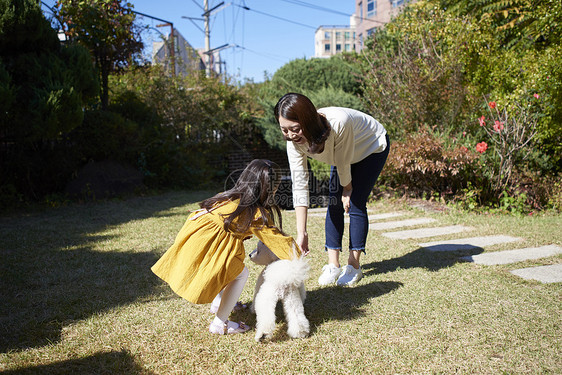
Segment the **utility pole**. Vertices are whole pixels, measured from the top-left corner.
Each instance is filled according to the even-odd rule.
[[[182,18],[188,19],[193,22],[196,27],[204,33],[205,39],[205,46],[203,54],[205,55],[204,59],[206,75],[207,77],[211,77],[212,63],[211,64],[212,56],[212,51],[210,47],[210,26],[209,22],[210,16],[216,10],[224,5],[224,1],[217,5],[211,9],[209,9],[209,0],[204,0],[204,12],[202,15],[203,19],[184,16]],[[204,30],[202,30],[193,20],[204,21]],[[230,5],[230,4],[223,6],[226,7]]]
[[[175,40],[173,23],[169,22],[166,23],[157,25],[156,26],[156,27],[160,27],[169,26],[171,29],[169,40],[169,46],[165,47],[170,50],[171,65],[172,65],[171,71],[173,76],[177,75],[176,74],[175,52],[175,43],[174,38]]]
[[[204,14],[203,12],[204,19],[205,41],[205,49],[204,53],[206,62],[205,60],[206,77],[209,78],[211,75],[211,56],[209,52],[210,50],[210,28],[209,23],[210,13],[208,7],[208,0],[204,0]]]
[[[173,75],[175,76],[176,72],[175,54],[175,50],[174,39],[175,39],[174,32],[174,27],[172,22],[168,21],[142,13],[137,11],[131,10],[132,13],[160,21],[165,23],[156,25],[156,27],[165,27],[169,26],[171,28],[169,40],[170,46],[165,47],[170,49],[170,53],[172,68],[171,70]]]

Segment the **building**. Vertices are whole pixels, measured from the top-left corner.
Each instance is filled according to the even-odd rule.
[[[175,28],[173,31],[173,44],[169,33],[161,42],[153,42],[152,63],[155,64],[161,64],[165,66],[167,70],[171,70],[171,66],[175,65],[174,75],[186,75],[195,70],[205,70],[205,65],[200,53],[190,45],[184,37]],[[173,45],[173,54],[172,51],[172,43]]]
[[[325,25],[318,27],[315,33],[315,57],[329,57],[344,52],[350,52],[355,50],[356,46],[355,19],[354,15],[350,19],[350,26]]]
[[[356,18],[355,26],[357,38],[356,39],[356,50],[359,51],[364,47],[364,40],[370,35],[390,21],[392,17],[398,14],[406,3],[410,2],[410,0],[356,0],[355,14]]]

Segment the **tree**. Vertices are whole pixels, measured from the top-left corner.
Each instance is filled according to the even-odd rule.
[[[442,131],[462,131],[470,117],[467,86],[467,71],[473,65],[478,65],[482,59],[479,53],[491,40],[480,35],[480,26],[469,17],[458,17],[452,16],[426,2],[419,2],[408,6],[405,10],[383,29],[373,34],[366,42],[366,47],[358,58],[363,68],[362,76],[364,99],[368,104],[370,112],[382,122],[393,135],[400,137],[427,125]]]
[[[38,185],[45,186],[49,184],[38,183],[38,177],[48,159],[47,153],[61,138],[64,134],[82,123],[84,103],[95,95],[98,89],[97,82],[88,51],[81,46],[73,45],[61,46],[56,31],[51,28],[49,21],[45,19],[37,2],[33,0],[0,0],[0,177],[0,190],[7,184],[20,191],[34,194]]]
[[[284,65],[276,71],[271,80],[271,84],[282,92],[307,90],[310,91],[316,91],[323,88],[332,87],[336,89],[340,89],[348,93],[355,94],[360,94],[360,85],[358,81],[359,73],[358,69],[353,65],[346,61],[344,57],[340,55],[325,59],[296,59]]]
[[[531,46],[542,48],[555,44],[559,44],[562,36],[562,3],[558,0],[441,0],[441,7],[456,15],[465,15],[469,14],[479,20],[486,19],[491,19],[498,34],[502,37],[505,46],[511,48],[527,48]]]
[[[472,84],[479,95],[486,95],[516,110],[517,104],[524,103],[535,94],[540,95],[540,106],[537,137],[541,154],[547,155],[549,162],[539,161],[540,169],[558,172],[562,171],[562,66],[560,62],[562,58],[562,1],[556,0],[440,0],[441,7],[454,16],[472,16],[479,25],[488,24],[490,30],[485,32],[493,37],[493,45],[481,51],[482,63],[467,70],[472,77]]]
[[[94,59],[95,64],[99,72],[101,87],[100,98],[103,109],[107,108],[109,102],[108,93],[108,80],[109,74],[124,66],[129,65],[135,57],[141,52],[143,46],[140,36],[141,27],[135,24],[136,15],[132,11],[133,6],[129,3],[118,0],[61,0],[57,2],[58,16],[65,27],[65,33],[70,39],[83,45],[89,49]]]
[[[348,107],[360,110],[365,110],[359,98],[360,88],[358,65],[348,60],[346,56],[338,55],[327,59],[318,58],[312,59],[296,59],[284,65],[276,71],[271,80],[264,83],[260,88],[258,96],[262,114],[257,121],[257,125],[261,130],[267,143],[272,147],[283,150],[285,149],[285,143],[276,120],[273,114],[273,108],[281,96],[289,92],[298,92],[308,96],[318,108],[329,106],[337,106]]]

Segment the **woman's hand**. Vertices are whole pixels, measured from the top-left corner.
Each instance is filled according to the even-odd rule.
[[[350,198],[352,191],[352,185],[350,182],[349,184],[343,187],[342,196],[342,201],[343,207],[346,213],[349,213],[350,207]]]
[[[307,255],[309,252],[308,244],[307,221],[307,213],[308,209],[307,206],[296,206],[295,209],[296,216],[297,234],[296,241],[297,245],[302,249],[303,255]]]
[[[306,256],[309,252],[308,243],[308,236],[307,232],[303,232],[305,233],[299,233],[296,239],[296,242],[302,251],[302,254]]]

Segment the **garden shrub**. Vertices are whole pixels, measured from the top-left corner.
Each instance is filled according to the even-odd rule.
[[[37,1],[27,0],[0,0],[0,208],[30,199],[37,199],[61,189],[77,165],[68,152],[66,134],[80,125],[83,119],[83,109],[97,93],[98,84],[89,53],[85,48],[71,44],[61,45],[56,32],[45,18]]]
[[[475,152],[460,144],[447,145],[445,141],[429,129],[425,128],[417,132],[407,135],[404,140],[392,141],[389,156],[380,178],[380,185],[393,190],[398,194],[421,198],[438,196],[451,198],[462,190],[467,188],[469,182],[478,185],[481,179],[480,170],[477,162],[478,156]]]
[[[227,154],[237,150],[243,153],[256,142],[259,135],[254,125],[253,114],[255,110],[249,97],[234,87],[215,78],[207,78],[199,72],[193,72],[188,76],[168,76],[160,66],[130,69],[122,74],[111,77],[110,86],[113,95],[110,108],[137,122],[142,135],[142,140],[137,157],[137,164],[152,185],[171,187],[194,188],[206,186],[214,180],[220,183],[227,171]]]
[[[295,59],[284,65],[275,72],[269,84],[273,87],[279,96],[289,92],[317,91],[329,87],[355,95],[361,94],[361,86],[358,79],[360,72],[357,66],[348,62],[343,55],[337,55],[326,59]]]
[[[84,164],[91,160],[96,161],[110,160],[127,163],[132,163],[139,151],[139,127],[137,123],[126,119],[118,113],[102,110],[87,110],[84,114],[84,122],[70,134],[70,139],[78,159],[82,161]]]

